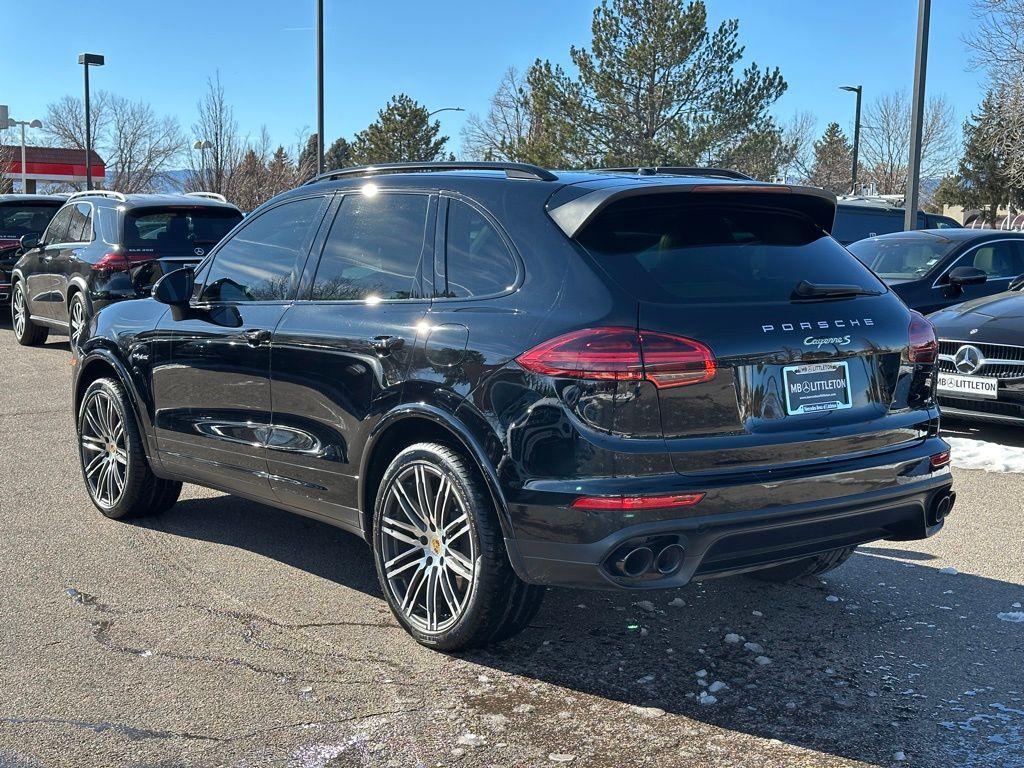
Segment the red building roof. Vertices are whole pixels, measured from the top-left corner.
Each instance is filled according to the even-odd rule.
[[[81,149],[27,146],[25,150],[26,160],[26,176],[42,180],[85,180],[85,152]],[[0,173],[10,176],[17,176],[21,174],[21,146],[0,146],[0,156],[8,155],[11,161],[4,167],[0,167]],[[102,180],[105,176],[105,163],[94,150],[90,153],[92,178]]]

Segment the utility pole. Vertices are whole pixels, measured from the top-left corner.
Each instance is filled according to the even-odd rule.
[[[840,86],[841,90],[856,93],[856,101],[853,152],[852,165],[852,185],[851,194],[858,195],[857,174],[859,162],[859,145],[861,121],[861,111],[863,87],[859,85],[857,86]]]
[[[323,0],[317,0],[317,174],[324,173],[324,86],[323,37]]]
[[[91,158],[92,147],[91,142],[90,88],[89,83],[89,66],[103,66],[105,62],[104,55],[84,53],[78,56],[78,63],[83,65],[84,73],[84,100],[85,134],[85,152],[86,190],[92,190]]]
[[[916,230],[919,204],[920,182],[921,148],[925,102],[925,91],[931,0],[919,0],[919,12],[917,34],[914,84],[912,102],[910,143],[906,197],[904,231]]]

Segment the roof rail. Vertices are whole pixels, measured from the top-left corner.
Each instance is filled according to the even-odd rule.
[[[556,175],[545,169],[535,165],[525,163],[480,161],[480,162],[442,161],[438,162],[413,162],[389,163],[342,168],[320,174],[310,179],[306,183],[356,176],[374,175],[384,173],[425,172],[433,172],[467,170],[492,170],[505,171],[508,178],[553,181],[557,179]]]
[[[225,203],[229,202],[223,194],[213,192],[201,191],[194,191],[192,192],[186,192],[185,195],[188,196],[213,200]]]
[[[706,167],[660,166],[642,167],[617,167],[592,169],[596,171],[627,173],[631,173],[639,175],[674,175],[697,176],[744,180],[753,180],[753,178],[741,172],[729,169]]]
[[[128,201],[124,194],[111,190],[85,190],[71,193],[67,196],[68,201],[76,198],[93,196],[104,197],[115,199],[121,202]]]

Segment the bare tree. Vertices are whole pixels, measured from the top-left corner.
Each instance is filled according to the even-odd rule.
[[[895,91],[880,96],[864,110],[861,135],[860,160],[867,180],[874,183],[879,194],[901,194],[906,190],[910,140],[911,106],[907,91]],[[921,178],[939,178],[947,174],[954,166],[958,156],[959,138],[954,111],[944,96],[928,98],[925,109],[921,148]]]
[[[510,67],[503,75],[486,115],[471,114],[462,132],[461,154],[468,159],[479,160],[498,160],[516,162],[524,159],[520,150],[529,143],[532,125],[529,92],[526,84],[514,67]]]
[[[796,112],[792,117],[783,127],[783,141],[790,148],[791,154],[788,162],[780,169],[787,179],[791,177],[797,181],[806,181],[810,176],[814,161],[814,147],[817,119],[813,113],[809,111]]]
[[[228,102],[218,72],[213,79],[208,80],[208,91],[198,105],[198,118],[191,130],[196,141],[209,143],[209,148],[193,151],[189,157],[189,171],[185,184],[186,190],[215,192],[233,197],[232,178],[247,150],[246,143],[240,136],[232,108]]]
[[[47,115],[43,122],[43,135],[49,146],[85,149],[85,131],[84,108],[82,100],[76,97],[66,95],[47,105]],[[93,94],[90,103],[91,132],[93,148],[101,146],[106,135],[110,116],[111,93],[101,90]]]
[[[150,105],[144,102],[133,102],[118,96],[111,96],[107,105],[110,117],[108,131],[104,139],[106,165],[113,188],[126,193],[150,191],[161,187],[171,166],[183,150],[183,138],[177,120],[170,116],[158,117]]]
[[[1006,69],[1019,74],[1024,64],[1024,0],[974,0],[973,6],[980,21],[976,30],[964,37],[965,42],[973,49],[972,62],[975,66],[987,70],[995,80],[1006,76]]]

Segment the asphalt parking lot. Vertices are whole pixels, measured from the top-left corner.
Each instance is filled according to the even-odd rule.
[[[419,647],[398,627],[379,592],[368,550],[360,540],[319,523],[190,485],[170,512],[132,525],[107,521],[88,502],[75,459],[66,340],[56,336],[42,349],[17,348],[5,313],[0,328],[0,767],[57,766],[528,766],[565,764],[579,766],[1024,766],[1024,473],[955,469],[958,504],[943,533],[928,541],[869,545],[828,578],[782,587],[734,577],[676,591],[641,594],[553,590],[533,626],[520,637],[494,649],[451,658]],[[959,430],[956,437],[998,446],[991,455],[1018,455],[1024,436],[1007,429]]]

